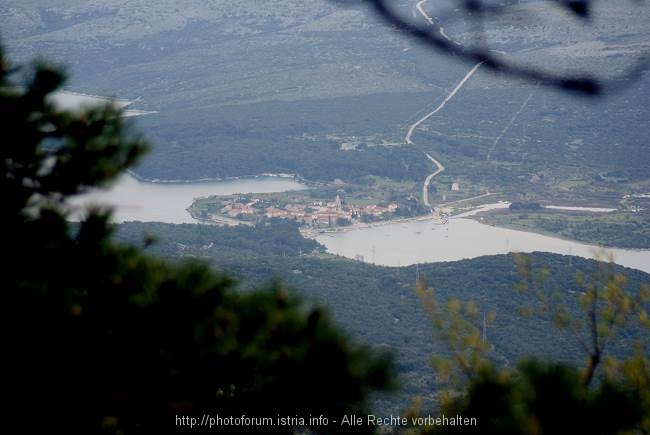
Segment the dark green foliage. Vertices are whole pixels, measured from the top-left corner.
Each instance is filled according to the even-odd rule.
[[[360,134],[375,134],[386,129],[385,125],[389,123],[391,136],[401,136],[399,123],[421,107],[413,103],[411,95],[379,95],[339,98],[314,101],[274,102],[224,106],[207,111],[199,110],[193,105],[167,108],[161,113],[139,119],[138,123],[156,143],[153,153],[137,171],[146,177],[173,179],[195,179],[205,177],[231,177],[256,175],[266,173],[293,173],[311,181],[341,179],[347,181],[355,181],[368,175],[375,175],[396,180],[422,180],[427,174],[431,166],[420,150],[413,147],[392,147],[376,146],[354,151],[341,151],[341,143],[349,139],[335,140],[324,136],[339,130],[342,137],[352,136],[361,128]],[[359,123],[358,114],[365,111],[371,112],[363,123]],[[418,103],[426,104],[431,95],[418,96]],[[316,121],[306,123],[305,118]]]
[[[650,244],[650,213],[646,210],[635,212],[620,211],[606,213],[556,212],[547,209],[536,211],[512,212],[508,211],[493,213],[484,216],[484,221],[490,224],[502,226],[507,226],[530,231],[541,231],[561,236],[569,239],[582,241],[602,246],[612,246],[637,249],[646,249]]]
[[[415,197],[410,197],[403,200],[398,203],[398,207],[395,212],[395,215],[399,217],[408,217],[420,215],[427,212],[427,208],[422,205]]]
[[[509,209],[512,210],[521,210],[536,211],[542,209],[541,205],[538,203],[530,203],[514,202],[510,204]]]
[[[637,390],[624,390],[621,386],[604,381],[596,390],[589,390],[584,386],[583,378],[577,370],[565,366],[531,361],[525,361],[514,371],[508,375],[487,371],[474,380],[469,387],[466,395],[444,410],[450,415],[461,415],[468,418],[476,417],[481,433],[517,434],[578,433],[616,434],[636,428],[645,412]],[[478,427],[449,426],[436,429],[431,432],[449,434],[474,433]]]
[[[24,91],[8,81],[9,66],[4,59],[0,71],[0,126],[5,138],[0,166],[3,176],[0,182],[7,212],[6,219],[14,219],[19,213],[12,215],[8,212],[24,211],[38,202],[42,207],[48,200],[59,201],[65,196],[83,192],[87,187],[101,184],[112,179],[133,163],[144,151],[143,142],[128,136],[119,112],[107,107],[76,113],[57,111],[48,100],[48,95],[61,86],[65,78],[55,67],[40,65],[30,78]]]
[[[168,433],[175,429],[176,416],[200,417],[204,414],[264,416],[295,415],[307,418],[309,414],[333,416],[363,411],[365,397],[371,390],[387,386],[389,360],[349,342],[318,307],[306,307],[277,283],[265,289],[243,293],[233,290],[233,279],[194,261],[173,265],[143,254],[139,248],[120,247],[113,242],[107,214],[96,211],[78,225],[69,225],[62,206],[66,197],[114,178],[141,155],[145,145],[125,129],[119,111],[109,107],[75,113],[59,112],[47,102],[47,96],[61,85],[64,77],[55,69],[41,65],[23,89],[9,81],[8,67],[0,54],[0,126],[4,137],[0,181],[5,202],[1,227],[7,252],[0,286],[9,298],[3,305],[10,343],[5,349],[5,382],[14,384],[4,394],[13,406],[10,412],[24,432],[35,433]],[[291,432],[292,426],[270,428],[271,432]]]
[[[217,267],[232,271],[241,281],[243,289],[255,288],[274,275],[311,302],[327,305],[336,320],[362,342],[394,351],[400,378],[401,392],[397,395],[382,398],[373,408],[379,412],[401,412],[407,407],[413,394],[423,395],[425,410],[435,407],[431,397],[443,386],[431,372],[430,357],[449,354],[443,342],[432,339],[434,331],[414,291],[416,267],[381,267],[340,258],[304,255],[279,257],[268,251],[238,250],[216,246],[202,250],[218,233],[220,239],[229,240],[228,232],[250,240],[241,240],[242,246],[253,246],[256,240],[266,246],[265,237],[258,232],[233,228],[201,229],[202,238],[190,243],[189,226],[183,225],[129,223],[119,225],[118,234],[123,241],[140,244],[144,233],[152,234],[158,241],[148,248],[151,252],[174,258],[199,256]],[[510,255],[497,255],[456,262],[419,265],[419,275],[435,288],[438,296],[443,300],[458,298],[462,300],[474,299],[481,312],[495,311],[498,316],[486,332],[498,362],[512,367],[524,356],[565,363],[578,367],[584,363],[585,357],[578,343],[568,331],[553,331],[553,322],[546,319],[531,319],[521,314],[520,308],[535,304],[535,298],[515,292],[514,287],[521,279]],[[578,313],[576,274],[588,276],[598,270],[598,262],[578,258],[537,252],[533,257],[534,267],[547,267],[551,273],[544,289],[550,294],[558,290],[567,295],[572,313]],[[649,346],[650,341],[637,330],[630,330],[610,345],[609,353],[621,358],[629,356],[633,341],[641,338]],[[647,273],[615,266],[612,271],[625,274],[628,279],[625,290],[632,291],[649,281]],[[296,240],[300,236],[294,227],[294,235],[286,234],[287,240]],[[274,233],[274,224],[267,230]],[[276,231],[285,232],[280,226]]]
[[[297,230],[298,224],[290,220],[274,218],[258,224],[253,227],[245,226],[227,227],[212,225],[183,224],[175,225],[159,223],[141,223],[129,222],[117,226],[116,239],[135,244],[140,244],[147,235],[159,242],[150,247],[158,254],[170,257],[175,257],[184,252],[189,255],[211,258],[216,255],[231,256],[256,255],[265,256],[295,256],[325,249],[319,243],[313,240],[303,238]]]

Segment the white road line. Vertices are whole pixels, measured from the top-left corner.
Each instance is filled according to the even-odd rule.
[[[445,107],[445,106],[472,76],[484,62],[479,62],[470,70],[449,94],[445,98],[438,107],[411,125],[407,132],[404,140],[406,144],[412,144],[412,136],[419,125],[420,125]],[[431,207],[428,198],[428,191],[431,180],[437,175],[445,170],[445,167],[437,160],[429,154],[425,153],[428,159],[436,165],[436,170],[427,176],[423,184],[422,196],[423,204],[427,207]],[[429,0],[420,0],[416,5],[417,10],[429,25],[435,25],[433,18],[426,13],[422,6]],[[438,26],[438,30],[441,36],[451,42],[453,42],[446,34],[443,27]]]
[[[518,110],[503,129],[497,138],[496,138],[488,152],[486,157],[486,161],[490,162],[492,152],[494,151],[497,145],[502,138],[525,108],[532,97],[536,91],[532,91],[529,95]]]
[[[425,121],[438,112],[449,102],[469,79],[478,69],[484,62],[479,62],[470,70],[449,94],[445,98],[439,106],[434,110],[426,115],[422,118],[411,125],[405,137],[405,142],[408,144],[413,144],[411,138],[416,128]]]
[[[428,199],[428,190],[431,180],[437,175],[445,170],[445,167],[437,160],[429,154],[425,153],[428,159],[432,161],[436,165],[437,169],[436,171],[427,176],[424,182],[423,187],[422,195],[423,199],[423,204],[428,207],[430,206]]]

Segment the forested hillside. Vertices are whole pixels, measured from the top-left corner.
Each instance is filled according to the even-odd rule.
[[[461,415],[479,419],[480,432],[513,434],[650,432],[650,318],[650,274],[608,263],[544,253],[485,256],[470,260],[391,268],[335,256],[298,232],[313,235],[331,226],[404,226],[428,219],[447,226],[450,216],[482,201],[508,200],[485,221],[597,242],[647,248],[650,150],[647,146],[650,82],[646,64],[632,80],[620,79],[633,61],[648,51],[650,6],[603,0],[583,24],[572,21],[558,6],[585,16],[591,2],[524,0],[503,10],[501,5],[469,2],[388,0],[404,18],[420,24],[412,34],[438,34],[450,44],[488,44],[490,54],[562,73],[593,72],[618,91],[595,103],[548,90],[548,80],[520,82],[487,71],[498,63],[477,55],[468,64],[457,62],[466,52],[457,50],[437,55],[404,34],[385,27],[367,7],[370,1],[200,0],[147,2],[143,0],[4,0],[0,5],[0,123],[6,138],[0,172],[6,211],[1,217],[8,254],[0,285],[9,295],[8,369],[10,414],[35,433],[167,433],[185,423],[213,427],[211,415],[260,417],[266,433],[349,433],[340,417]],[[147,187],[158,181],[160,203],[128,200],[150,220],[161,202],[180,213],[188,210],[205,224],[111,223],[111,211],[101,205],[80,211],[71,201],[118,179],[128,169]],[[165,180],[192,187],[195,179],[241,177],[267,173],[295,173],[308,189],[255,196],[232,187],[261,184],[229,180],[230,195],[201,197],[187,210],[194,189],[168,196]],[[72,75],[68,91],[125,98],[115,105],[64,108],[56,100],[67,75],[47,60],[26,64],[41,55],[66,66]],[[412,433],[457,433],[456,428],[413,422]],[[470,25],[461,17],[487,12],[485,26]],[[360,423],[353,432],[381,433],[374,425]],[[225,183],[212,179],[201,186],[211,190]],[[322,425],[311,416],[327,416],[335,425]],[[563,204],[603,207],[562,210]],[[212,222],[243,225],[233,227],[206,225]],[[398,237],[411,250],[409,238]]]
[[[328,1],[212,1],[162,2],[126,1],[101,2],[62,0],[47,2],[8,0],[0,5],[1,29],[12,53],[25,60],[44,53],[68,65],[74,77],[68,86],[77,91],[140,99],[136,108],[158,110],[157,114],[141,118],[138,123],[155,144],[154,152],[136,171],[144,176],[163,179],[188,179],[250,175],[271,172],[295,173],[312,180],[357,179],[369,174],[421,182],[431,168],[422,151],[438,156],[448,170],[432,183],[439,189],[452,181],[460,181],[474,191],[501,190],[539,195],[556,195],[570,201],[586,195],[608,201],[625,193],[642,192],[648,189],[647,168],[650,164],[650,153],[644,144],[650,92],[646,75],[621,94],[613,96],[606,105],[573,98],[478,71],[448,106],[417,129],[413,146],[403,145],[407,127],[433,109],[471,67],[432,53],[406,37],[386,29],[364,7],[346,8]],[[606,77],[613,76],[647,48],[649,9],[647,4],[629,5],[614,1],[599,1],[590,26],[581,26],[555,10],[549,2],[539,1],[490,22],[484,32],[491,45],[513,59],[565,70],[593,70]],[[471,42],[472,32],[452,13],[445,31],[460,42]],[[403,11],[418,19],[411,2],[402,1]],[[435,14],[436,4],[430,3],[423,7]]]
[[[194,225],[178,225],[127,223],[118,226],[117,238],[123,242],[141,243],[143,234],[154,235],[158,241],[148,248],[151,252],[171,258],[197,257],[219,268],[231,271],[240,279],[239,288],[243,290],[263,285],[272,277],[279,278],[307,300],[330,308],[335,319],[357,338],[378,348],[394,350],[403,388],[397,398],[383,398],[381,408],[397,412],[406,408],[410,397],[418,393],[431,401],[439,387],[430,365],[431,356],[448,354],[446,344],[435,337],[434,329],[415,293],[416,276],[425,279],[443,301],[453,298],[464,300],[474,299],[482,313],[496,312],[496,320],[486,332],[493,347],[491,356],[499,365],[512,366],[523,356],[544,358],[579,365],[584,363],[585,355],[570,333],[555,331],[552,319],[531,319],[521,314],[521,309],[534,303],[532,296],[520,295],[514,288],[522,279],[511,255],[490,256],[472,260],[396,268],[382,267],[311,252],[295,228],[280,223],[256,229],[202,226],[198,232]],[[534,254],[534,267],[548,268],[550,278],[545,287],[546,292],[559,291],[566,296],[572,309],[583,288],[575,282],[578,275],[589,276],[600,268],[597,262],[574,257],[538,253]],[[612,265],[612,270],[627,277],[626,289],[635,292],[642,283],[650,284],[650,275]],[[631,351],[630,344],[640,337],[639,331],[630,331],[609,350],[620,356]],[[273,240],[281,233],[285,241],[281,254],[269,241]],[[236,241],[243,249],[231,248],[231,241]],[[246,248],[257,244],[258,249]],[[650,346],[647,335],[643,340]]]

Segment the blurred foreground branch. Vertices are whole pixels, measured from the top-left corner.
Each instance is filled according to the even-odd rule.
[[[366,3],[385,23],[399,31],[421,42],[435,51],[472,63],[482,63],[483,67],[506,76],[544,85],[550,87],[589,96],[597,96],[611,93],[623,88],[639,77],[648,66],[648,54],[640,55],[627,70],[612,78],[598,77],[591,72],[584,71],[566,74],[514,62],[504,53],[487,47],[481,35],[481,30],[488,18],[506,14],[511,9],[520,5],[519,1],[507,0],[498,4],[481,0],[457,0],[462,19],[468,19],[478,31],[473,45],[464,45],[446,35],[438,23],[434,19],[418,20],[408,19],[398,12],[393,2],[386,0],[330,0],[348,5]],[[582,21],[590,20],[593,0],[547,0]],[[418,10],[428,0],[417,2]],[[448,14],[445,19],[453,19],[452,14]]]

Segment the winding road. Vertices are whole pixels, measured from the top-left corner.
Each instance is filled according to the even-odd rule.
[[[412,136],[416,128],[425,121],[444,108],[446,104],[450,101],[478,69],[484,62],[480,62],[475,65],[461,80],[451,92],[449,93],[438,107],[414,123],[410,126],[405,137],[405,142],[408,144],[412,144]]]
[[[479,62],[466,74],[454,88],[444,99],[438,107],[415,122],[408,128],[404,141],[407,144],[413,144],[412,137],[416,129],[424,122],[444,108],[446,104],[450,101],[480,67],[485,62]],[[445,170],[445,167],[437,160],[429,154],[425,153],[427,158],[436,165],[436,170],[427,176],[423,184],[422,195],[423,204],[427,207],[431,207],[428,197],[428,192],[431,181],[434,177]],[[421,0],[416,4],[416,8],[428,24],[434,25],[434,20],[426,12],[423,8],[423,4],[429,0]],[[446,39],[451,41],[445,33],[443,28],[439,27],[440,34]]]
[[[437,175],[445,170],[445,167],[437,160],[429,154],[425,153],[428,159],[433,162],[437,166],[437,170],[427,176],[425,180],[423,185],[422,196],[424,205],[428,207],[432,207],[431,206],[428,200],[428,191],[431,180]]]

